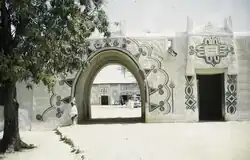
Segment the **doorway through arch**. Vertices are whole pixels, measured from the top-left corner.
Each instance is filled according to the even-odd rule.
[[[119,49],[114,48],[108,49],[103,49],[95,53],[88,58],[87,62],[87,66],[84,70],[79,72],[76,77],[73,84],[72,91],[73,95],[76,99],[76,102],[78,110],[78,124],[89,122],[129,122],[145,122],[146,107],[149,102],[148,86],[145,74],[138,62],[129,52]],[[94,79],[101,69],[107,65],[111,65],[112,64],[118,64],[123,66],[127,68],[132,74],[135,78],[138,84],[140,92],[141,100],[141,117],[137,118],[119,118],[97,119],[92,119],[91,116],[91,99],[90,99],[92,83],[93,83]]]

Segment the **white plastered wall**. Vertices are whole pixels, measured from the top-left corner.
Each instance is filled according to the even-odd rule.
[[[250,34],[248,33],[244,33],[238,34],[240,33],[235,33],[235,49],[237,54],[239,67],[238,82],[238,88],[237,111],[235,115],[231,117],[231,120],[250,120]]]

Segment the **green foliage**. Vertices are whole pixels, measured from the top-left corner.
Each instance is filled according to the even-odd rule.
[[[0,0],[1,6],[1,11],[0,20],[1,24],[0,31],[0,83],[6,80],[18,81],[27,80],[31,78],[34,83],[38,83],[42,82],[49,87],[53,86],[55,80],[55,76],[62,73],[66,74],[84,67],[85,65],[82,60],[83,54],[86,54],[87,44],[87,39],[96,29],[106,37],[110,36],[108,29],[108,24],[107,17],[104,11],[100,6],[103,2],[100,0],[92,0],[93,4],[92,6],[90,0],[80,0],[81,4],[75,0],[20,0],[6,1],[8,0]],[[9,23],[5,23],[5,19],[7,19]],[[5,8],[8,12],[3,12]]]

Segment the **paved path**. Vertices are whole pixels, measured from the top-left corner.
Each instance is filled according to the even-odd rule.
[[[97,125],[82,125],[78,126],[61,128],[60,131],[67,135],[84,150],[86,159],[91,160],[167,160],[165,159],[172,160],[250,160],[250,122],[226,122],[222,123],[170,123],[148,124],[119,124]]]

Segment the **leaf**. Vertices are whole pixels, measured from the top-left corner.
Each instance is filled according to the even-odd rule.
[[[7,25],[1,25],[0,31],[4,30],[10,34],[0,34],[0,38],[7,46],[0,45],[0,83],[6,80],[25,81],[31,79],[32,83],[42,83],[47,86],[51,91],[56,82],[56,75],[63,73],[71,73],[85,67],[84,62],[81,61],[82,54],[86,54],[87,50],[86,47],[90,36],[96,29],[108,38],[111,35],[108,29],[109,24],[105,12],[99,6],[103,4],[103,0],[80,0],[80,5],[75,4],[73,0],[50,0],[49,2],[45,0],[35,1],[37,0],[25,1],[22,0],[18,1],[7,1],[6,5],[11,18],[7,20],[12,24],[14,29],[10,30]],[[88,9],[84,11],[81,11],[81,5],[83,5]],[[32,85],[28,83],[27,88],[31,89]],[[0,17],[1,18],[6,14],[1,14]],[[7,36],[11,34],[11,38]]]

